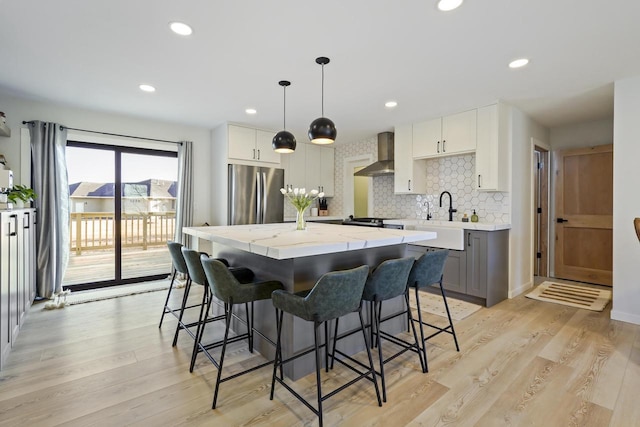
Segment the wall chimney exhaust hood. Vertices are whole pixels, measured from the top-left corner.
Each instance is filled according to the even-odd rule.
[[[378,176],[394,174],[394,132],[384,132],[378,134],[378,161],[370,165],[353,174],[356,176]]]

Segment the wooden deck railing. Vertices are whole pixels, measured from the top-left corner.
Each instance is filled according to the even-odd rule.
[[[122,247],[141,247],[144,251],[150,246],[166,245],[167,240],[173,239],[175,228],[175,212],[130,213],[122,213],[121,230]],[[83,250],[109,249],[114,247],[114,212],[82,212],[82,213],[70,213],[71,251],[81,256]]]

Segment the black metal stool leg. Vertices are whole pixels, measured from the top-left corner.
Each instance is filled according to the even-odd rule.
[[[232,303],[226,303],[226,301],[224,305],[225,313],[225,322],[226,324],[224,337],[222,346],[222,350],[220,358],[213,400],[212,409],[215,409],[217,401],[223,366],[227,343],[230,327],[231,321]]]
[[[174,271],[170,285],[164,305],[163,310],[159,324],[158,328],[161,328],[163,321],[164,316],[167,312],[168,307],[168,303],[177,273],[176,269]]]
[[[208,315],[210,308],[212,300],[212,296],[210,296],[210,291],[207,286],[204,289],[203,299],[200,311],[197,329],[194,341],[194,346],[193,348],[189,371],[193,372],[194,367],[198,352],[199,347],[204,331],[205,326],[208,319]]]
[[[270,396],[270,400],[273,400],[276,377],[277,368],[280,367],[281,380],[282,378],[282,369],[281,342],[282,320],[284,312],[279,310],[276,307],[277,340],[276,343],[276,347],[273,372],[272,377],[271,389]]]
[[[375,335],[378,349],[378,353],[380,368],[380,373],[382,390],[383,402],[387,402],[386,393],[386,384],[384,370],[384,364],[382,350],[382,344],[380,330],[380,310],[376,310],[374,314],[374,319],[376,330]],[[381,306],[382,302],[380,301],[373,301],[374,309],[376,305]]]
[[[315,356],[316,379],[317,387],[317,396],[318,408],[319,426],[322,427],[323,423],[322,398],[321,386],[320,367],[321,360],[319,350],[319,330],[320,323],[314,321],[314,334]]]
[[[455,345],[458,352],[460,351],[456,335],[453,324],[448,305],[444,289],[442,283],[442,279],[439,283],[440,288],[448,318]]]
[[[336,318],[335,321],[334,335],[333,340],[333,344],[331,356],[331,365],[330,369],[334,369],[334,364],[336,348],[338,334],[338,330],[339,318]]]
[[[426,349],[426,344],[424,336],[423,324],[420,306],[419,297],[419,293],[417,285],[415,288],[416,299],[416,303],[418,316],[418,320],[420,331],[420,346],[419,350],[422,354],[424,360],[426,372],[428,372],[428,367]]]
[[[179,331],[183,328],[182,320],[187,302],[190,289],[192,282],[189,278],[187,281],[185,288],[185,292],[183,296],[182,304],[180,310],[180,314],[178,319],[178,323],[176,329],[172,346],[176,346],[178,338]]]
[[[329,372],[329,335],[328,330],[329,328],[328,321],[324,322],[325,343],[325,353],[324,351],[325,357],[325,372]]]
[[[426,373],[427,371],[425,363],[423,360],[422,353],[419,343],[415,326],[415,322],[412,314],[409,299],[409,289],[405,293],[405,300],[407,309],[407,313],[408,321],[411,327],[413,334],[415,344],[417,347],[416,349],[418,353],[419,358],[421,365],[422,373]]]
[[[253,325],[252,321],[253,319],[252,312],[250,312],[249,307],[249,303],[245,303],[245,309],[247,321],[248,344],[248,348],[250,353],[253,353]],[[253,309],[253,303],[251,303],[252,307]]]
[[[369,373],[371,374],[374,385],[379,406],[382,406],[382,403],[379,389],[377,381],[376,374],[374,367],[372,358],[371,351],[367,342],[367,335],[365,329],[365,325],[362,313],[362,304],[358,310],[361,327],[362,332],[368,357],[369,365],[369,369],[370,367]]]

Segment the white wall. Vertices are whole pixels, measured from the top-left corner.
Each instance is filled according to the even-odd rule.
[[[198,225],[210,220],[209,189],[211,185],[209,161],[210,157],[210,133],[208,129],[150,120],[110,113],[92,111],[40,101],[18,98],[0,90],[0,106],[7,116],[7,125],[13,130],[10,138],[0,137],[0,153],[5,155],[19,184],[21,158],[20,149],[20,130],[23,126],[21,121],[39,120],[58,123],[68,127],[173,141],[186,140],[194,141],[194,224]],[[173,144],[157,143],[157,149],[176,149]],[[137,146],[135,140],[128,140],[132,146]]]
[[[640,76],[615,82],[614,119],[614,177],[613,218],[613,302],[611,318],[640,325],[640,243],[636,237],[632,224],[633,218],[640,217],[640,190],[638,186],[640,171],[638,165],[640,157]]]
[[[517,296],[533,286],[533,241],[532,172],[533,152],[530,138],[549,143],[549,131],[535,122],[517,108],[510,107],[507,114],[510,118],[511,127],[510,131],[511,139],[511,226],[510,237],[509,298]]]

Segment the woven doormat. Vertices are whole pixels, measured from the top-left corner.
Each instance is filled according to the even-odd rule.
[[[428,292],[420,291],[419,295],[421,310],[424,313],[434,314],[446,318],[447,316],[443,300],[441,295],[432,294]],[[476,312],[482,307],[478,305],[455,299],[447,297],[447,301],[450,313],[453,320],[461,320]],[[410,305],[412,308],[417,310],[415,299],[415,291],[411,290],[409,294],[410,296]]]
[[[528,294],[527,293],[526,297],[533,299],[595,311],[602,311],[611,299],[612,292],[608,290],[603,290],[584,286],[551,282],[545,281]]]

